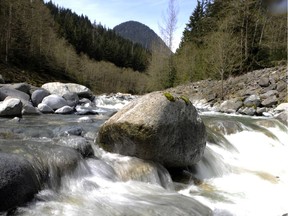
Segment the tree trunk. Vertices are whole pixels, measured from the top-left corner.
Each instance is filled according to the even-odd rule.
[[[261,46],[262,41],[264,33],[265,28],[266,26],[267,20],[267,16],[265,16],[264,24],[263,24],[260,37],[259,42],[259,46]]]
[[[11,34],[12,18],[12,4],[9,4],[9,9],[8,24],[6,35],[5,51],[5,62],[7,63],[9,59],[9,51],[11,38]]]
[[[222,68],[220,72],[221,78],[221,99],[224,100],[224,71]]]

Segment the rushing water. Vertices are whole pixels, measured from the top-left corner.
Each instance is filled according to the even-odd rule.
[[[59,187],[48,186],[37,194],[34,200],[24,207],[18,208],[14,215],[70,215],[128,216],[143,215],[147,216],[186,215],[201,215],[274,216],[281,216],[288,212],[288,128],[274,119],[256,118],[226,115],[208,112],[201,114],[206,126],[208,134],[208,143],[202,160],[192,168],[186,171],[187,180],[179,182],[173,181],[167,170],[159,164],[106,152],[94,145],[93,148],[95,156],[91,158],[79,160],[78,166],[75,172],[63,175]],[[64,133],[69,126],[77,124],[86,132],[81,134],[90,142],[94,139],[100,125],[116,110],[125,105],[126,101],[118,98],[102,96],[98,98],[95,102],[100,109],[102,115],[94,117],[83,117],[92,121],[79,121],[80,117],[75,115],[56,117],[50,114],[48,124],[46,115],[39,117],[27,117],[22,120],[22,125],[30,126],[20,130],[21,125],[15,128],[15,123],[5,123],[7,128],[12,127],[18,139],[52,141],[56,134]],[[200,203],[210,208],[208,212]],[[44,139],[40,134],[46,134]],[[38,134],[34,131],[37,126]]]

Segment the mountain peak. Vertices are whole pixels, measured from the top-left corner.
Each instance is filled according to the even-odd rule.
[[[169,49],[161,38],[150,28],[144,24],[140,22],[131,20],[131,21],[124,22],[116,26],[115,26],[113,30],[119,35],[127,39],[132,41],[132,42],[141,44],[144,48],[148,49],[151,51],[159,50],[163,50],[164,53],[171,53],[170,49]]]

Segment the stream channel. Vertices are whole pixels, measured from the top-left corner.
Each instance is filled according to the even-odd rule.
[[[77,161],[77,168],[59,177],[51,167],[48,184],[27,205],[20,207],[10,215],[36,216],[43,215],[59,215],[76,216],[80,215],[119,216],[169,216],[214,215],[227,216],[231,215],[244,216],[282,216],[288,212],[288,128],[276,120],[267,118],[238,116],[209,112],[200,112],[208,133],[208,140],[203,159],[186,173],[182,179],[172,178],[166,169],[159,164],[135,158],[105,152],[94,144],[98,129],[112,114],[128,102],[110,97],[101,96],[96,101],[100,114],[91,116],[61,115],[24,116],[19,122],[0,118],[2,138],[0,140],[0,145],[21,141],[24,145],[29,145],[29,143],[44,144],[56,143],[68,136],[83,139],[92,144],[93,154],[86,158],[80,157]],[[211,210],[207,214],[207,210],[202,206],[206,206]],[[4,211],[3,215],[9,215]]]

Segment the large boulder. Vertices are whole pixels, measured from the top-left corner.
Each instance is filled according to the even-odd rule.
[[[79,102],[79,98],[77,94],[78,93],[72,92],[68,93],[67,93],[63,95],[63,97],[67,102],[70,107],[75,107]]]
[[[44,104],[50,107],[54,110],[56,110],[63,107],[68,105],[68,104],[64,98],[58,95],[53,94],[51,95],[50,95],[46,97],[42,100],[42,104]]]
[[[37,107],[41,113],[54,113],[54,110],[52,108],[45,104],[41,103],[37,106]]]
[[[23,104],[22,113],[22,115],[37,115],[41,114],[39,110],[31,104]]]
[[[261,99],[264,100],[271,97],[276,96],[280,95],[278,94],[280,93],[276,90],[270,90],[265,93],[261,95],[260,96]]]
[[[278,112],[284,111],[288,111],[288,103],[282,103],[278,105],[275,109],[275,111],[280,111]]]
[[[273,96],[268,98],[262,101],[261,104],[265,107],[271,107],[277,104],[278,103],[278,99],[275,95]]]
[[[7,85],[8,87],[14,89],[25,93],[29,95],[30,93],[31,86],[29,84],[25,83],[14,83],[16,84],[11,84]]]
[[[154,92],[137,99],[126,106],[120,111],[110,118],[101,128],[98,135],[97,142],[104,150],[130,156],[134,156],[143,159],[159,162],[169,168],[174,168],[190,166],[198,162],[202,158],[206,143],[206,129],[201,119],[192,103],[185,97],[176,98],[170,94],[165,94],[166,96],[161,92]]]
[[[5,99],[7,96],[11,96],[11,97],[20,99],[22,102],[23,103],[27,103],[25,102],[30,100],[30,96],[27,94],[23,92],[13,88],[7,87],[3,87],[1,88],[0,89],[0,101]]]
[[[10,99],[6,99],[2,102],[0,102],[0,116],[21,116],[22,108],[23,106],[21,100],[16,98],[8,98]]]
[[[67,105],[67,106],[62,107],[56,110],[55,113],[58,114],[69,114],[73,113],[74,109],[74,108]]]
[[[226,101],[224,101],[220,106],[220,110],[221,112],[230,113],[234,113],[238,111],[243,105],[243,102],[239,99],[235,98],[237,99],[233,99]]]
[[[52,83],[47,83],[41,86],[45,89],[47,90],[52,94],[60,95],[62,96],[68,93],[75,92],[80,97],[90,98],[92,97],[92,93],[90,89],[82,85],[77,84],[73,83],[66,83],[54,82],[50,82]]]
[[[268,77],[264,77],[260,78],[260,79],[258,84],[262,87],[268,87],[270,85],[270,81]]]
[[[244,102],[244,106],[249,107],[258,107],[261,103],[260,97],[257,95],[251,95],[245,99]]]
[[[37,107],[42,101],[45,97],[49,96],[50,94],[47,90],[43,89],[38,89],[34,91],[33,92],[31,96],[31,98],[33,105]]]
[[[40,184],[38,181],[36,173],[35,173],[31,164],[21,156],[17,155],[4,153],[0,152],[0,211],[6,211],[18,205],[23,204],[31,199],[37,193],[40,188]]]
[[[238,111],[240,114],[252,116],[256,114],[257,110],[253,107],[241,107]]]

